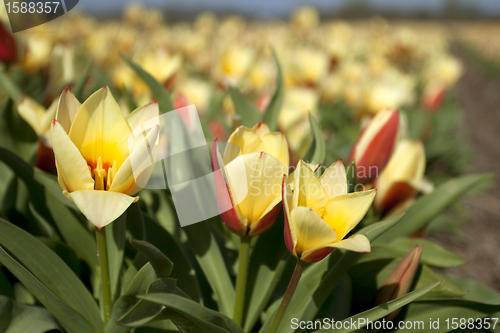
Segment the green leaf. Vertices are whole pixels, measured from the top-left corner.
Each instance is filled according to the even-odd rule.
[[[151,244],[145,241],[136,240],[130,236],[129,241],[134,248],[146,257],[151,264],[155,270],[157,276],[164,278],[170,276],[173,269],[174,265],[160,250]]]
[[[443,277],[463,290],[468,291],[468,294],[460,298],[460,300],[469,302],[480,303],[490,305],[500,305],[500,293],[485,286],[473,280],[464,279],[459,277],[447,274],[442,274]]]
[[[468,175],[455,178],[450,180],[439,186],[431,193],[421,197],[409,208],[405,215],[398,224],[389,230],[376,241],[378,242],[389,242],[401,236],[407,236],[425,227],[446,208],[457,201],[459,197],[476,186],[492,179],[492,174],[480,174],[478,175]]]
[[[277,126],[279,115],[283,104],[284,96],[284,83],[282,69],[278,58],[276,53],[273,48],[273,57],[276,65],[277,73],[276,85],[276,89],[273,95],[269,104],[266,109],[264,114],[263,119],[269,127],[271,132],[277,130]]]
[[[121,333],[130,331],[130,328],[121,327],[117,325],[116,321],[121,317],[135,305],[140,301],[136,296],[147,292],[148,287],[157,277],[155,271],[149,262],[139,269],[123,294],[113,305],[111,316],[109,321],[104,330],[105,333]]]
[[[157,81],[147,72],[134,62],[124,56],[122,57],[127,63],[144,82],[149,88],[154,97],[156,98],[159,104],[160,114],[163,114],[170,111],[174,110],[174,109],[170,95],[162,85]]]
[[[0,260],[25,286],[41,302],[49,309],[53,307],[71,309],[73,316],[80,315],[101,330],[103,325],[96,302],[80,280],[63,261],[60,257],[34,237],[25,231],[0,218],[0,245],[4,248]],[[66,319],[61,319],[65,311],[58,310],[57,314],[51,310],[56,317],[67,326]],[[12,259],[5,250],[15,256],[16,260]],[[45,296],[49,292],[53,297]],[[57,297],[57,302],[51,298]],[[78,321],[83,325],[82,319]]]
[[[214,293],[219,306],[219,311],[228,316],[232,316],[234,311],[235,291],[220,249],[213,234],[205,222],[200,222],[183,228],[188,236],[189,242],[198,262],[206,277]]]
[[[93,64],[91,60],[90,60],[85,68],[76,81],[72,91],[76,98],[80,101],[82,101],[84,97],[83,92]]]
[[[188,294],[189,297],[195,301],[200,301],[201,295],[199,284],[195,275],[195,271],[189,262],[186,256],[173,237],[161,226],[152,220],[147,215],[142,215],[144,221],[145,231],[144,239],[155,246],[157,248],[175,264],[171,273],[170,277],[177,279],[179,288]]]
[[[120,294],[121,286],[120,287],[125,245],[126,221],[127,215],[123,214],[108,227],[105,228],[107,243],[107,248],[109,263],[110,282],[112,295],[112,300],[116,300]]]
[[[34,180],[44,187],[49,192],[62,203],[68,207],[74,210],[78,210],[77,206],[72,201],[67,198],[62,194],[62,190],[57,180],[57,177],[47,173],[37,168],[34,168],[34,172],[33,176]]]
[[[310,163],[314,163],[319,164],[324,162],[326,149],[321,128],[319,124],[310,112],[309,117],[310,126],[313,138],[313,141],[309,149],[303,159]]]
[[[411,302],[412,302],[433,289],[438,286],[441,282],[436,282],[423,288],[416,290],[405,295],[395,300],[385,303],[373,308],[346,319],[342,322],[358,322],[359,319],[365,319],[367,321],[375,321],[386,316],[396,310]],[[353,332],[358,329],[367,326],[366,325],[358,325],[354,328],[350,327],[346,329],[324,329],[315,332],[328,333],[344,333]]]
[[[156,303],[149,302],[144,300],[140,300],[125,314],[117,321],[118,324],[129,327],[139,327],[149,323],[155,320],[162,310],[162,306]],[[146,294],[159,293],[169,293],[188,298],[186,294],[176,287],[176,279],[166,278],[162,278],[154,281],[149,285]]]
[[[32,333],[42,333],[51,330],[55,330],[59,328],[57,321],[47,309],[37,306],[33,306],[20,303],[0,295],[0,332],[5,333],[23,333],[27,332]]]
[[[416,277],[417,281],[414,288],[415,290],[431,283],[441,281],[442,283],[437,287],[422,297],[419,301],[423,301],[434,300],[432,301],[449,299],[456,300],[462,300],[463,296],[467,295],[468,292],[460,288],[460,287],[444,278],[437,273],[433,272],[428,266],[422,265]]]
[[[229,87],[229,93],[233,103],[236,114],[241,115],[241,125],[248,127],[252,127],[262,120],[262,113],[258,110],[256,106],[245,98],[239,90],[235,87]]]
[[[0,68],[0,85],[3,89],[16,104],[19,100],[21,94],[21,90],[17,86],[9,77],[2,68],[1,70]]]
[[[348,251],[344,253],[337,249],[327,258],[317,263],[311,264],[306,269],[299,283],[286,312],[283,317],[282,322],[289,323],[294,317],[306,321],[314,319],[318,312],[343,276],[362,254]],[[385,221],[376,223],[364,228],[356,233],[363,234],[371,241],[377,238],[387,230],[395,225],[399,221],[399,217],[395,217]],[[260,332],[267,332],[270,328],[276,309],[266,321]],[[281,325],[277,332],[288,332],[288,327],[285,325]],[[277,302],[281,302],[280,298]]]
[[[158,293],[143,295],[138,297],[142,299],[165,306],[164,314],[166,318],[171,319],[181,331],[207,333],[243,333],[243,331],[236,323],[226,316],[215,311],[204,307],[201,305],[186,298],[174,294]]]
[[[81,222],[76,217],[71,210],[57,199],[45,188],[46,203],[56,225],[64,240],[76,253],[76,254],[86,262],[93,271],[98,267],[97,248],[95,238]]]
[[[77,333],[87,333],[92,332],[99,333],[103,324],[101,320],[94,322],[93,323],[68,305],[62,302],[60,298],[54,294],[29,271],[22,265],[13,258],[0,245],[0,262],[11,271],[44,306],[66,327],[70,330]]]
[[[246,308],[246,319],[244,325],[244,331],[249,332],[255,324],[269,301],[278,283],[280,282],[282,275],[290,256],[283,242],[283,218],[278,218],[274,225],[265,233],[259,236],[256,242],[253,246],[253,250],[251,254],[249,267],[252,267],[249,272],[247,283]],[[270,250],[269,244],[274,244],[273,249]]]
[[[368,255],[361,258],[359,262],[363,262],[380,259],[391,258],[402,258],[408,254],[412,249],[419,245],[424,245],[421,257],[420,262],[427,265],[437,267],[442,267],[446,268],[459,266],[464,264],[467,262],[452,252],[447,250],[439,245],[423,238],[412,239],[414,238],[401,237],[396,239],[388,244],[384,243],[375,243],[372,247],[372,252]]]
[[[353,161],[347,166],[346,170],[348,193],[352,193],[356,190],[355,189],[357,183],[356,172],[356,168],[355,161]]]

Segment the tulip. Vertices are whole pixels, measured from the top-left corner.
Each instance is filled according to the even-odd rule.
[[[149,144],[154,145],[158,136],[158,126],[154,127],[141,142],[135,142],[129,151],[129,138],[132,130],[159,115],[158,103],[154,102],[131,113],[127,118],[123,117],[119,107],[106,86],[92,95],[82,105],[67,88],[61,95],[57,109],[56,119],[51,122],[52,142],[58,174],[58,181],[66,197],[74,202],[91,223],[100,229],[118,218],[139,197],[131,197],[141,189],[136,185],[132,165],[133,161],[141,161],[149,158]],[[146,170],[141,176],[145,175],[152,170]]]
[[[274,222],[281,207],[281,182],[283,174],[288,174],[289,159],[287,142],[283,135],[278,132],[271,133],[267,124],[261,122],[250,129],[243,126],[238,127],[230,136],[223,157],[219,152],[217,139],[212,147],[212,166],[214,171],[216,192],[218,200],[220,215],[227,228],[240,236],[239,264],[236,285],[235,309],[233,319],[239,324],[243,324],[243,315],[250,244],[250,237],[260,234],[268,230]]]
[[[260,122],[251,129],[243,126],[238,127],[230,136],[223,157],[218,153],[218,141],[212,147],[212,164],[214,171],[223,170],[216,174],[217,195],[223,200],[229,200],[232,209],[224,212],[221,204],[221,216],[228,229],[241,236],[254,236],[262,233],[271,227],[279,211],[281,199],[281,185],[282,175],[288,173],[289,158],[287,141],[281,133],[277,132],[271,133],[266,123]],[[222,175],[227,178],[226,182]]]
[[[19,114],[24,121],[29,124],[39,138],[35,164],[38,167],[43,170],[51,173],[55,173],[55,169],[54,156],[50,136],[51,121],[55,117],[57,108],[58,100],[56,100],[46,109],[41,105],[29,97],[22,95],[17,108]]]
[[[442,83],[438,82],[434,82],[426,86],[423,96],[423,103],[424,109],[428,112],[433,112],[437,110],[442,104],[445,98],[446,94],[446,87]]]
[[[341,248],[352,251],[361,252],[371,252],[370,243],[366,236],[357,234],[345,239],[345,237],[362,219],[371,205],[375,195],[375,190],[371,190],[348,194],[348,188],[345,168],[341,160],[334,163],[318,178],[315,173],[319,165],[308,164],[300,160],[295,171],[291,174],[285,184],[286,177],[283,178],[283,204],[285,219],[284,237],[287,248],[298,260],[289,284],[269,331],[271,333],[276,333],[294,293],[304,269],[306,262],[315,262],[323,259],[335,248]]]
[[[107,87],[92,94],[82,105],[69,90],[65,89],[61,95],[57,109],[56,119],[51,122],[52,141],[58,175],[58,181],[66,197],[74,202],[79,209],[97,229],[96,236],[98,245],[101,277],[103,289],[102,304],[105,324],[110,319],[112,305],[106,235],[103,228],[123,214],[128,207],[140,198],[131,196],[141,189],[135,183],[137,169],[142,161],[149,163],[142,171],[141,178],[150,176],[154,163],[151,159],[151,149],[155,148],[159,130],[159,125],[154,126],[145,136],[144,140],[130,139],[133,129],[137,128],[146,133],[144,126],[146,122],[159,116],[158,104],[154,102],[133,112],[125,119],[120,109]]]
[[[378,305],[397,299],[408,293],[412,285],[418,268],[423,246],[423,245],[414,248],[397,266],[388,276],[379,289],[377,294],[376,303]],[[398,309],[386,316],[386,320],[392,320],[396,317],[400,310]]]
[[[1,21],[0,23],[0,62],[8,63],[12,63],[16,61],[18,57],[17,45],[13,35],[6,27]]]
[[[378,192],[374,205],[379,212],[386,213],[399,207],[408,207],[407,203],[413,199],[417,191],[428,192],[432,191],[432,185],[423,179],[426,162],[424,148],[422,142],[416,142],[409,140],[402,140],[396,147],[394,152],[386,166],[374,184]]]
[[[358,183],[367,183],[375,179],[384,168],[389,160],[393,151],[398,133],[399,123],[399,110],[384,109],[377,114],[366,127],[358,138],[349,156],[349,163],[354,160],[356,165],[356,175]]]
[[[283,183],[283,204],[285,215],[285,242],[288,249],[295,257],[306,262],[315,262],[323,259],[336,247],[358,252],[371,252],[369,240],[363,235],[357,234],[345,239],[346,235],[360,222],[373,202],[375,195],[375,190],[370,190],[352,193],[347,193],[347,182],[345,168],[341,160],[337,161],[328,168],[319,179],[314,172],[315,167],[300,160],[295,171],[291,175],[287,181]]]

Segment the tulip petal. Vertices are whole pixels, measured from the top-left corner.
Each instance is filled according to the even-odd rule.
[[[292,224],[291,223],[290,210],[291,194],[292,192],[290,184],[286,184],[286,176],[284,174],[282,184],[282,199],[284,214],[284,234],[285,244],[290,252],[294,254],[293,250],[297,242],[297,238]]]
[[[132,152],[125,161],[119,168],[114,178],[110,188],[107,190],[111,191],[123,193],[128,195],[132,195],[138,192],[142,188],[137,185],[137,179],[144,180],[138,182],[145,185],[151,173],[156,162],[157,140],[159,132],[159,125],[157,125],[151,129],[147,135],[137,147]]]
[[[300,160],[294,173],[293,180],[293,193],[291,209],[293,209],[298,206],[309,207],[315,210],[318,214],[323,215],[325,205],[328,201],[328,196],[320,181],[314,172],[308,164]]]
[[[88,190],[83,191],[67,192],[63,192],[65,196],[74,202],[80,210],[93,225],[100,229],[120,217],[131,204],[138,201],[140,197],[132,197],[122,193],[106,191]]]
[[[337,196],[347,194],[347,181],[345,168],[343,164],[342,160],[338,160],[327,169],[323,174],[320,179],[321,183],[328,195],[328,198],[331,199]]]
[[[245,235],[247,231],[246,226],[246,221],[237,210],[234,206],[234,200],[230,192],[225,171],[225,167],[222,161],[222,158],[219,152],[218,145],[218,140],[216,139],[211,148],[212,166],[214,178],[217,201],[219,212],[222,219],[227,228],[239,235]]]
[[[264,151],[265,146],[262,140],[258,134],[252,129],[247,128],[243,126],[240,126],[232,133],[227,142],[232,144],[226,145],[224,156],[224,163],[226,165],[240,155],[243,154],[260,151]]]
[[[82,105],[75,117],[69,133],[69,136],[81,153],[87,162],[92,168],[96,167],[98,159],[101,157],[103,166],[105,170],[109,167],[116,161],[119,168],[129,154],[129,148],[128,141],[131,130],[119,107],[108,88],[106,87],[91,95]]]
[[[81,104],[76,98],[72,92],[67,88],[63,90],[59,100],[57,107],[56,119],[61,125],[68,134],[75,117],[77,113],[81,106]]]
[[[58,179],[63,189],[67,189],[69,191],[90,190],[94,190],[94,182],[89,171],[88,166],[85,160],[82,156],[80,152],[70,139],[60,124],[55,120],[52,121],[52,141],[53,149],[56,160],[56,165],[58,173]]]
[[[331,245],[332,247],[345,249],[350,251],[367,253],[371,252],[371,247],[370,242],[366,236],[360,234],[356,234],[346,239],[344,239]]]
[[[143,126],[146,128],[151,128],[155,125],[159,125],[159,107],[157,101],[154,101],[146,105],[138,108],[131,113],[125,118],[131,130],[133,131],[137,128]]]
[[[45,127],[41,120],[44,116],[45,112],[45,108],[37,102],[29,97],[23,95],[17,108],[19,114],[24,121],[30,125],[30,126],[38,136],[42,135],[44,132],[43,127]],[[46,129],[50,129],[50,121],[52,120],[51,118],[47,124]]]
[[[337,239],[337,233],[320,217],[316,211],[308,207],[297,207],[291,211],[291,219],[297,239],[294,249],[294,255],[300,258],[306,251],[313,250],[324,247],[336,241]]]
[[[256,152],[239,156],[226,165],[226,172],[228,179],[231,193],[236,194],[238,190],[244,187],[249,190],[244,197],[240,196],[236,196],[237,208],[240,213],[247,218],[249,226],[266,216],[282,199],[281,191],[283,174],[285,173],[285,168],[281,162],[269,154],[262,152]],[[246,177],[246,187],[241,184],[242,177]],[[240,169],[244,166],[244,170]]]
[[[357,192],[335,197],[329,201],[325,208],[325,213],[323,217],[330,227],[336,231],[340,239],[344,238],[361,220],[365,215],[374,200],[376,192],[375,190],[367,190],[369,191]]]
[[[289,154],[288,145],[286,140],[283,134],[279,132],[272,132],[274,133],[269,133],[261,137],[261,139],[265,146],[265,151],[279,160],[286,168],[287,173],[288,175],[289,158]]]

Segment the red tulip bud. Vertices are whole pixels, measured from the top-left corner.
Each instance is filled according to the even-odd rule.
[[[356,142],[350,154],[348,164],[354,160],[356,164],[356,169],[357,181],[361,183],[367,183],[378,177],[378,176],[389,160],[394,148],[398,132],[399,124],[399,111],[386,109],[379,112],[371,121],[363,131]]]
[[[423,247],[423,245],[414,248],[397,266],[389,275],[378,291],[376,302],[378,306],[389,301],[397,299],[408,293],[413,283],[415,275],[417,271]],[[399,309],[387,315],[386,320],[393,320],[401,310]]]

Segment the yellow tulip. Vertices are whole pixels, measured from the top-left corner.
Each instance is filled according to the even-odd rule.
[[[360,222],[373,202],[375,195],[375,190],[371,190],[347,194],[347,182],[345,168],[341,160],[337,161],[328,168],[319,179],[313,170],[318,167],[306,163],[300,160],[295,171],[290,176],[287,181],[283,180],[283,204],[285,215],[285,228],[284,233],[286,245],[290,252],[299,259],[306,262],[313,262],[321,260],[325,257],[335,248],[340,248],[358,252],[371,252],[370,241],[363,235],[357,234],[345,239],[346,235]]]
[[[389,161],[375,182],[375,186],[378,192],[377,196],[374,203],[376,209],[385,213],[400,206],[404,206],[407,201],[413,199],[417,191],[428,192],[432,191],[432,185],[423,178],[425,170],[426,161],[424,147],[421,141],[416,142],[406,139],[398,143]]]
[[[66,197],[73,201],[90,222],[100,229],[115,220],[133,203],[140,197],[131,197],[141,189],[136,185],[133,167],[140,161],[150,161],[150,150],[155,147],[158,135],[159,125],[154,126],[143,140],[129,140],[133,129],[140,127],[147,121],[159,116],[158,104],[154,102],[136,110],[125,119],[107,86],[91,95],[82,105],[68,89],[64,89],[59,101],[56,118],[51,122],[52,141],[58,175],[58,181]],[[140,177],[149,176],[153,166],[146,168]]]
[[[219,154],[217,141],[212,148],[212,160],[215,177],[217,193],[220,203],[228,203],[232,209],[224,211],[222,204],[219,207],[221,211],[221,216],[227,228],[241,236],[253,236],[262,233],[271,227],[279,212],[281,200],[281,183],[283,175],[288,173],[289,159],[287,142],[283,135],[278,132],[271,133],[268,126],[262,121],[251,129],[243,126],[239,127],[230,137],[223,156]]]
[[[17,109],[19,114],[24,121],[29,124],[34,131],[44,142],[46,144],[50,146],[50,132],[51,122],[54,118],[56,114],[58,100],[54,100],[54,101],[47,109],[43,106],[34,100],[27,96],[22,95],[19,103]]]

